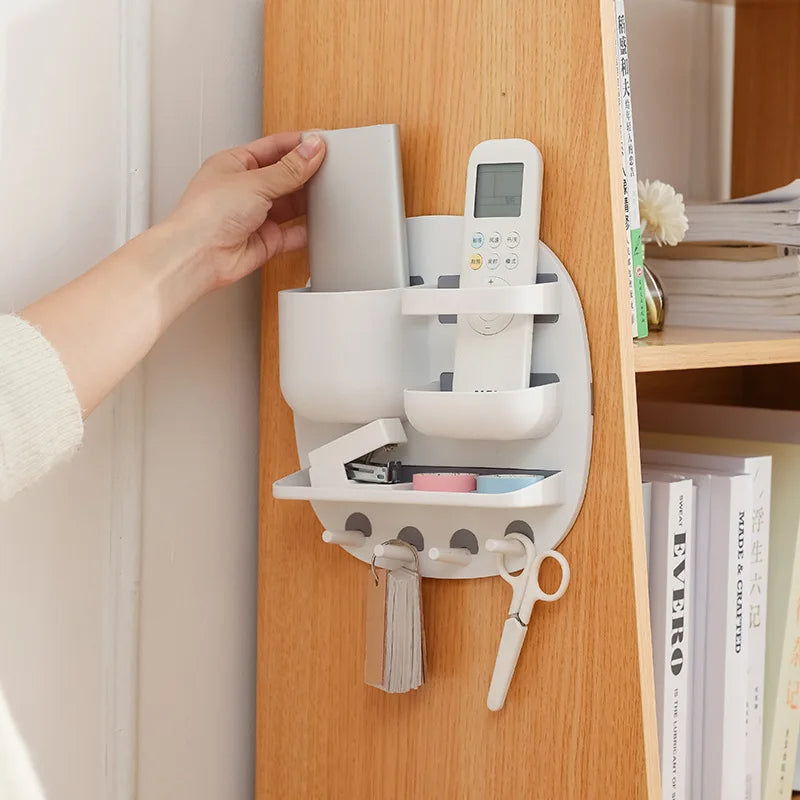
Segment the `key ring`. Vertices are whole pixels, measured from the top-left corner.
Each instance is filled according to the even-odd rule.
[[[419,554],[416,548],[404,540],[395,538],[381,542],[381,545],[402,545],[408,548],[412,552],[414,563],[414,572],[419,576]],[[376,586],[378,585],[379,581],[378,577],[375,571],[375,564],[377,556],[373,554],[370,564],[371,573]],[[409,569],[410,568],[403,564],[403,568]]]

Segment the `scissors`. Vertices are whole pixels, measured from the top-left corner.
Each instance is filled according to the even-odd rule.
[[[526,558],[522,571],[515,575],[510,574],[505,565],[504,554],[497,555],[500,576],[512,586],[512,597],[508,615],[504,625],[487,699],[488,709],[495,711],[503,707],[527,631],[534,604],[539,600],[552,602],[562,597],[568,587],[570,576],[569,564],[563,555],[553,549],[537,554],[533,541],[527,536],[511,532],[506,538],[514,538],[524,546]],[[543,592],[539,584],[539,573],[542,563],[548,558],[552,558],[558,562],[561,568],[561,579],[559,587],[552,593]]]

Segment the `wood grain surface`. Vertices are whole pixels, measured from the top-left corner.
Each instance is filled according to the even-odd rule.
[[[739,5],[736,11],[733,142],[732,151],[732,196],[737,197],[774,188],[800,176],[800,41],[800,2],[776,2],[772,1],[753,5]]]
[[[793,362],[800,360],[800,338],[797,334],[770,331],[730,330],[711,328],[672,327],[666,326],[663,331],[652,333],[644,339],[637,341],[634,346],[634,360],[637,373],[682,369],[687,370],[722,367]]]
[[[365,565],[320,540],[320,526],[307,504],[272,500],[270,483],[297,468],[291,415],[279,392],[276,292],[303,284],[308,275],[305,255],[270,263],[265,273],[262,371],[257,772],[257,798],[657,798],[658,766],[635,408],[633,349],[630,338],[611,3],[594,0],[479,0],[469,3],[452,0],[266,0],[265,130],[344,127],[385,122],[400,123],[408,215],[462,213],[466,164],[472,147],[485,138],[521,136],[539,145],[545,161],[542,237],[567,264],[584,302],[594,367],[595,437],[587,498],[579,520],[561,547],[572,567],[572,583],[562,601],[537,606],[504,711],[487,711],[486,694],[510,594],[503,580],[425,581],[423,589],[429,650],[429,683],[417,692],[393,697],[363,685]]]

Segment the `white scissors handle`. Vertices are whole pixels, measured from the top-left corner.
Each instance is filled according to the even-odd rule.
[[[552,602],[563,596],[569,584],[570,568],[563,555],[553,550],[545,551],[537,555],[532,541],[526,536],[512,533],[508,535],[520,541],[526,548],[526,564],[519,575],[513,576],[506,569],[503,555],[498,555],[498,565],[501,577],[512,585],[513,591],[509,614],[504,624],[488,695],[487,704],[490,710],[497,711],[503,707],[524,641],[533,607],[537,600]],[[554,558],[561,566],[561,582],[554,593],[544,592],[539,585],[539,569],[546,558]]]

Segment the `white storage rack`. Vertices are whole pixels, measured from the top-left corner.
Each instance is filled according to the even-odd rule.
[[[463,219],[452,215],[408,218],[410,271],[422,285],[380,291],[315,293],[305,289],[282,291],[279,300],[281,390],[294,413],[298,451],[303,469],[274,483],[275,498],[310,501],[325,530],[324,540],[340,545],[363,562],[370,562],[383,541],[399,537],[419,548],[421,575],[439,578],[473,578],[498,574],[497,552],[510,549],[497,542],[512,531],[532,536],[538,552],[556,548],[569,531],[582,505],[589,468],[592,438],[592,384],[588,343],[580,300],[566,269],[551,250],[540,243],[537,285],[524,287],[444,288],[457,286]],[[448,391],[453,362],[455,314],[534,314],[532,387],[518,391],[482,393]],[[397,461],[429,471],[533,472],[547,476],[526,488],[502,494],[413,491],[409,482],[386,485],[348,481],[345,464],[371,455],[376,462]],[[506,565],[512,570],[523,565],[522,556],[506,555]]]

